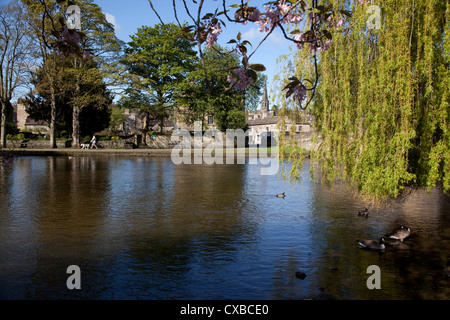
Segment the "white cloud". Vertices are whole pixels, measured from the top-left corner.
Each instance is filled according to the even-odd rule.
[[[249,41],[253,43],[254,42],[259,42],[263,39],[264,35],[264,34],[258,31],[257,28],[252,28],[242,34],[242,38]]]
[[[116,19],[114,15],[107,13],[105,13],[106,20],[114,26],[116,32],[118,32],[122,31],[122,27],[116,22]]]
[[[253,46],[257,46],[264,38],[266,36],[266,32],[260,32],[256,27],[252,27],[252,28],[242,34],[242,39],[247,40],[251,42]],[[268,38],[266,39],[265,44],[275,45],[279,45],[283,44],[285,39],[284,38],[282,34],[278,31],[274,30]]]

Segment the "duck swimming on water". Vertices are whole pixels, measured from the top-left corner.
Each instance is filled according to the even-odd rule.
[[[357,212],[358,217],[359,216],[362,216],[367,218],[369,213],[367,208],[363,209],[365,210],[361,210]]]
[[[284,192],[280,194],[277,194],[277,197],[280,198],[284,198],[285,196],[285,192]]]
[[[378,241],[374,240],[356,240],[360,246],[362,248],[366,249],[379,250],[383,250],[385,249],[385,245],[384,244],[385,240],[384,237],[381,237]]]
[[[399,227],[395,228],[392,232],[385,235],[385,236],[389,238],[398,240],[402,241],[406,238],[410,236],[411,232],[410,228],[402,225]]]

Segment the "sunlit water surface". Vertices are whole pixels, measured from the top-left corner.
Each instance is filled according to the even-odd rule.
[[[368,218],[357,217],[355,212],[365,207],[362,199],[354,195],[342,184],[328,186],[310,181],[309,166],[306,162],[302,181],[294,185],[277,175],[261,175],[261,165],[174,165],[170,158],[81,157],[18,157],[10,167],[0,169],[0,299],[316,299],[321,292],[319,288],[339,299],[450,299],[450,278],[443,272],[450,257],[450,200],[435,190],[430,194],[420,192],[412,195],[403,203],[396,203],[385,209],[372,209]],[[355,239],[376,239],[403,223],[414,232],[408,240],[390,243],[383,253],[359,249]],[[81,290],[69,290],[66,285],[67,269],[72,264],[81,268]],[[366,281],[371,275],[366,272],[369,265],[379,265],[381,273],[381,289],[368,289]],[[302,280],[295,276],[297,271],[305,272],[306,278]],[[280,199],[274,195],[286,191],[286,198]]]

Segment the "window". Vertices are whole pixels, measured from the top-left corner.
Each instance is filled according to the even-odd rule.
[[[214,124],[214,120],[213,116],[208,116],[208,117],[207,121],[208,125],[213,125]]]
[[[302,130],[302,126],[298,126],[298,132],[301,132]]]

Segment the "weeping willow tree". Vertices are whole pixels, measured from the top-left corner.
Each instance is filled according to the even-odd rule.
[[[381,9],[379,28],[371,29],[368,21],[371,15],[368,11],[371,1],[328,1],[326,3],[352,13],[342,25],[332,30],[332,42],[328,50],[317,52],[317,71],[311,60],[312,51],[300,50],[285,71],[299,77],[307,75],[314,81],[318,76],[317,88],[308,92],[308,97],[313,97],[307,110],[315,114],[316,143],[311,153],[314,174],[327,181],[346,180],[363,193],[377,199],[397,198],[412,188],[424,188],[441,187],[446,194],[450,193],[450,0],[378,0],[372,2]],[[299,107],[285,102],[288,117],[299,113]],[[298,168],[302,163],[295,154],[289,154],[288,159],[295,160],[294,167]],[[292,144],[291,140],[280,137],[284,146]],[[298,172],[295,168],[291,175],[295,177]]]

